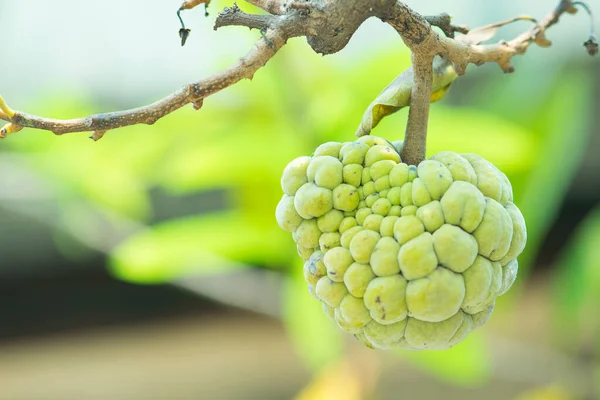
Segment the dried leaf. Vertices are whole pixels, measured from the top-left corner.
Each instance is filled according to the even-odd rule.
[[[456,40],[466,44],[478,44],[489,40],[493,38],[497,34],[499,30],[499,26],[486,26],[470,30],[469,33],[457,37]]]
[[[362,136],[370,134],[371,130],[376,127],[383,118],[396,112],[401,109],[410,105],[410,101],[414,77],[414,73],[412,67],[406,70],[384,89],[370,105],[363,116],[362,121],[356,132],[356,136]],[[439,101],[447,92],[451,84],[458,76],[454,68],[450,62],[440,57],[435,57],[433,65],[433,84],[431,102]]]

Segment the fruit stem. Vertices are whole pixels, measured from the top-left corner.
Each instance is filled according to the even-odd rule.
[[[430,102],[432,90],[433,65],[433,55],[413,52],[412,54],[414,75],[414,84],[411,95],[410,107],[403,149],[401,155],[402,161],[410,165],[417,165],[426,158],[426,144]]]

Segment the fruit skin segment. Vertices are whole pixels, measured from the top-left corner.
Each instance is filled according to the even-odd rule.
[[[300,256],[305,261],[304,276],[310,293],[321,302],[324,311],[334,323],[370,348],[418,350],[441,350],[450,348],[464,340],[471,331],[484,324],[490,318],[497,297],[507,292],[515,281],[518,271],[518,257],[526,246],[527,236],[525,220],[513,200],[512,187],[506,175],[480,156],[472,154],[462,155],[448,151],[439,153],[415,166],[403,164],[396,147],[385,139],[373,136],[365,136],[352,143],[327,142],[318,147],[312,157],[300,157],[290,162],[283,172],[281,183],[284,194],[275,212],[277,222],[284,231],[291,232]]]

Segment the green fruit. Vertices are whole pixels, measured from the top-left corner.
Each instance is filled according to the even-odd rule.
[[[399,346],[398,345],[404,337],[407,319],[405,319],[392,324],[386,325],[381,324],[375,321],[372,321],[364,327],[364,334],[369,342],[375,347],[381,349],[391,349]]]
[[[319,229],[324,233],[329,232],[337,232],[341,231],[340,226],[342,222],[345,218],[342,212],[338,210],[334,209],[321,216],[317,220],[317,224]]]
[[[400,247],[397,241],[390,237],[382,237],[377,243],[371,255],[370,261],[370,265],[374,273],[378,276],[391,276],[399,274],[400,269],[398,261],[398,254]]]
[[[344,143],[341,148],[339,156],[343,164],[343,165],[358,164],[362,166],[364,162],[365,153],[366,154],[370,147],[364,143],[354,142]]]
[[[344,275],[344,282],[349,292],[354,296],[359,298],[363,296],[368,284],[375,276],[369,264],[352,263]]]
[[[398,216],[389,215],[384,218],[381,223],[380,228],[380,232],[382,236],[387,237],[393,237],[394,235],[394,228],[395,224],[399,218]]]
[[[350,244],[350,252],[352,256],[357,262],[364,263],[368,263],[370,259],[372,252],[380,238],[379,233],[369,230],[364,230],[357,233],[353,238]]]
[[[463,276],[442,267],[438,267],[432,272],[426,276],[409,282],[406,291],[406,301],[409,312],[409,316],[416,318],[422,321],[435,322],[443,321],[458,312],[462,304],[465,297],[465,284]]]
[[[319,145],[314,153],[313,157],[324,156],[331,156],[337,159],[339,156],[340,151],[343,144],[338,142],[329,142]]]
[[[464,340],[471,331],[485,323],[491,315],[497,297],[510,289],[516,278],[518,270],[517,258],[525,247],[527,236],[524,218],[513,202],[512,187],[504,174],[481,157],[447,152],[439,153],[415,166],[402,163],[397,149],[385,139],[367,136],[350,143],[329,142],[317,147],[313,157],[299,157],[286,166],[282,178],[283,196],[276,209],[276,221],[282,229],[291,232],[300,256],[304,259],[304,276],[310,293],[323,303],[323,310],[341,329],[352,334],[368,347],[384,349],[398,348],[410,350],[447,349]]]
[[[339,232],[329,232],[322,234],[319,240],[319,244],[320,250],[324,253],[328,252],[331,249],[340,246],[340,242],[341,236]]]
[[[417,217],[413,216],[403,216],[398,219],[395,224],[394,229],[394,237],[399,244],[402,245],[425,232],[425,229],[423,224]]]
[[[349,250],[342,247],[335,247],[327,252],[324,257],[324,262],[327,269],[327,273],[330,279],[336,282],[343,282],[345,272],[354,261],[351,254]]]
[[[333,198],[332,191],[318,186],[312,183],[306,183],[298,189],[294,198],[294,205],[298,214],[304,219],[308,219],[322,216],[331,210],[333,206]]]
[[[294,195],[301,186],[308,182],[306,172],[311,159],[310,157],[299,157],[288,164],[285,168],[281,180],[282,189],[286,195]]]
[[[312,285],[316,286],[317,282],[323,277],[327,275],[327,270],[323,261],[323,253],[319,251],[315,251],[310,257],[304,264],[304,277],[307,282]]]
[[[315,248],[319,247],[319,240],[321,236],[322,232],[318,228],[316,220],[312,219],[313,220],[304,220],[299,226],[297,230],[293,233],[293,237],[296,243],[301,246],[305,248]]]
[[[383,216],[376,214],[373,214],[369,215],[364,219],[363,224],[364,228],[370,230],[377,232],[379,232],[381,224],[384,218]]]
[[[352,165],[347,165],[343,167],[342,175],[343,177],[343,182],[352,186],[359,187],[361,182],[362,176],[363,167],[358,164],[350,164]]]
[[[309,182],[313,182],[320,187],[327,188],[332,190],[342,183],[343,179],[343,165],[337,158],[330,156],[318,156],[311,160],[307,169],[307,178]]]
[[[320,279],[317,283],[316,288],[316,293],[319,299],[330,307],[337,308],[348,291],[346,287],[343,283],[335,282],[326,276]]]
[[[364,302],[370,313],[372,319],[380,323],[386,325],[398,322],[404,320],[407,316],[408,312],[405,293],[407,289],[407,281],[401,276],[397,274],[392,276],[378,277],[372,280],[367,287],[364,296]]]
[[[416,215],[423,224],[425,228],[428,232],[432,233],[439,229],[444,223],[444,216],[440,201],[432,201],[424,206],[418,208]]]
[[[415,349],[423,350],[427,349],[438,350],[446,349],[460,341],[461,337],[470,331],[472,323],[469,317],[459,311],[448,319],[437,322],[430,322],[424,321],[414,318],[409,318],[405,331],[405,337],[408,344]]]
[[[333,189],[333,207],[339,210],[346,211],[351,211],[355,210],[358,205],[360,200],[359,195],[357,190],[354,186],[346,184],[341,184]]]
[[[402,275],[409,280],[417,279],[425,277],[435,270],[439,263],[434,248],[434,243],[433,236],[428,232],[424,232],[415,238],[410,240],[401,246],[398,255],[398,261]]]
[[[355,297],[350,294],[347,294],[340,304],[339,310],[345,322],[354,328],[362,328],[372,320],[369,314],[369,310],[365,306],[363,300]]]
[[[294,196],[284,195],[278,205],[276,209],[276,218],[279,225],[283,230],[290,232],[294,232],[298,227],[302,223],[303,219],[298,213],[295,208],[294,203]]]
[[[455,272],[463,272],[471,266],[477,257],[478,251],[478,244],[474,237],[456,226],[445,224],[433,233],[434,249],[440,264],[441,265]]]
[[[359,224],[358,223],[354,217],[344,217],[339,226],[339,232],[343,234],[344,233],[351,228],[355,227]]]

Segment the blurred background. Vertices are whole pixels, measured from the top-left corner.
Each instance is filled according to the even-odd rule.
[[[549,49],[531,48],[526,56],[515,58],[516,74],[504,75],[496,65],[474,66],[454,84],[447,98],[432,106],[428,151],[476,152],[497,165],[512,180],[516,203],[526,216],[529,238],[515,286],[498,301],[491,320],[454,349],[442,352],[371,351],[332,325],[306,290],[292,237],[278,228],[273,212],[281,196],[279,181],[284,166],[293,158],[309,154],[323,141],[351,141],[365,109],[379,92],[410,64],[409,54],[394,30],[378,21],[368,20],[343,52],[325,58],[312,53],[303,39],[294,39],[254,77],[208,99],[199,113],[187,107],[150,126],[136,126],[110,132],[96,144],[80,133],[58,137],[46,132],[25,130],[0,144],[0,399],[435,399],[600,400],[600,161],[600,59],[587,56],[581,44],[588,38],[588,17],[581,13],[566,17],[547,33],[555,45]],[[217,12],[231,2],[214,0],[205,19],[201,8],[182,14],[192,33],[185,47],[179,45],[178,1],[106,0],[99,2],[1,0],[0,93],[13,108],[49,117],[67,118],[147,104],[236,61],[260,35],[242,28],[211,29]],[[456,22],[474,27],[521,14],[543,17],[558,0],[502,0],[406,1],[422,14],[451,13]],[[373,133],[395,141],[402,138],[407,114],[405,110],[383,121]],[[499,38],[509,39],[528,27],[525,22],[501,30]],[[242,1],[244,11],[257,11]]]

